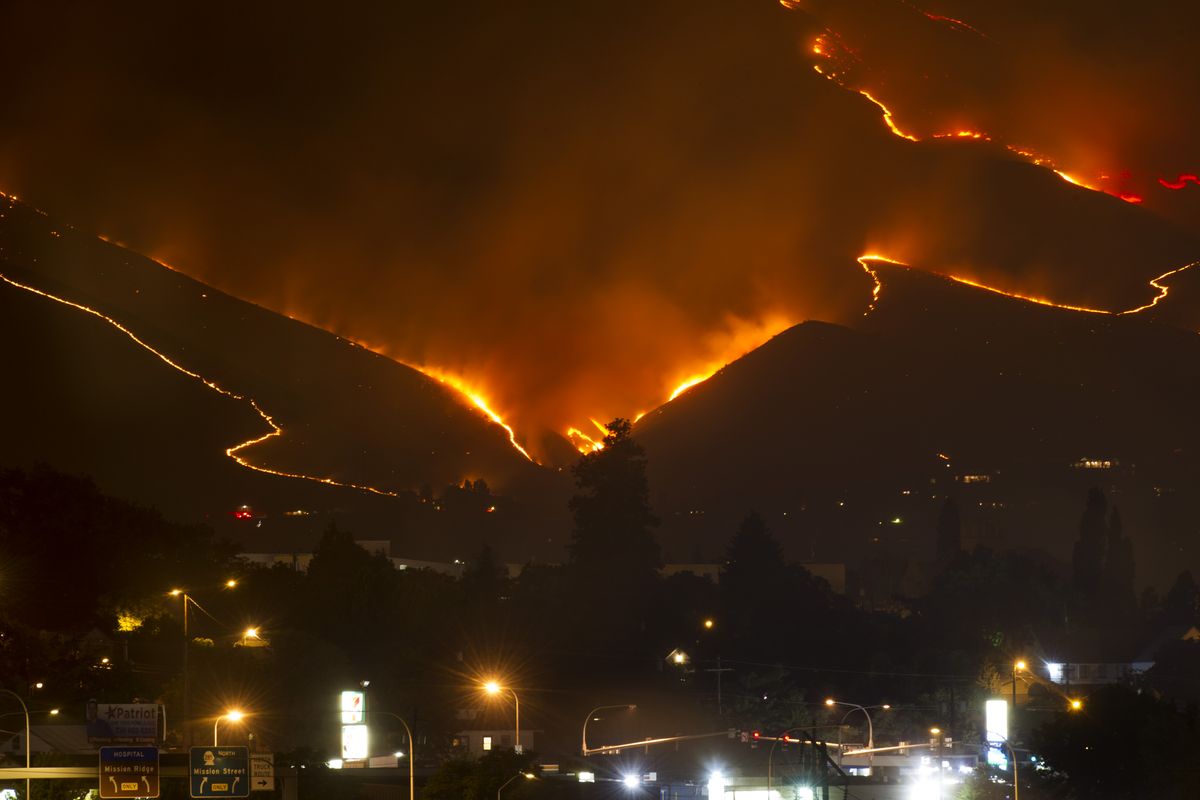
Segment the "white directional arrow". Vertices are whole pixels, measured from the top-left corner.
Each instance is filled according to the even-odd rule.
[[[208,777],[203,777],[200,784],[199,791],[200,794],[203,795],[205,787],[208,781]]]
[[[234,778],[232,786],[232,792],[236,792],[237,788],[237,785],[240,780],[240,776],[238,776]]]
[[[112,776],[109,776],[109,780],[112,782],[114,795],[117,795],[119,792],[118,784],[116,778]]]
[[[150,794],[151,789],[148,777],[142,775],[141,779],[145,786],[147,796]]]

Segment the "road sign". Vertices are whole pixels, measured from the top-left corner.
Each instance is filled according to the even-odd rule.
[[[250,793],[249,752],[246,746],[190,747],[189,770],[190,798],[248,798]]]
[[[250,766],[251,786],[251,791],[274,791],[275,787],[273,753],[256,753],[251,756]]]
[[[99,748],[99,788],[100,798],[158,798],[160,785],[159,774],[159,752],[156,746],[105,746]]]

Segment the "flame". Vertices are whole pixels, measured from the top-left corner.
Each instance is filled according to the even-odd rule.
[[[1123,188],[1109,189],[1098,187],[1056,168],[1052,159],[1038,154],[1026,148],[1005,144],[1005,148],[1036,165],[1050,168],[1063,179],[1082,188],[1105,193],[1132,204],[1141,204],[1144,200],[1143,196],[1127,191]],[[853,87],[856,92],[880,109],[887,128],[897,137],[914,142],[921,142],[921,137],[899,127],[895,120],[894,113],[885,103],[865,88]],[[992,142],[992,138],[988,133],[970,129],[953,130],[929,134],[932,139],[956,138]],[[813,55],[836,65],[834,49],[830,47],[828,37],[833,32],[827,31],[817,36],[810,48]],[[985,38],[986,36],[963,21],[930,13],[917,9],[927,18],[969,31]],[[1200,186],[1200,178],[1194,175],[1181,175],[1177,181],[1170,182],[1160,178],[1159,183],[1168,188],[1180,189],[1189,180],[1195,180]],[[852,89],[841,81],[836,70],[828,72],[817,63],[812,68],[819,74],[847,89]]]
[[[882,282],[877,271],[866,262],[875,261],[908,268],[907,264],[879,254],[865,254],[856,259],[862,268],[873,281],[873,285],[871,299],[867,309],[863,315],[865,316],[875,309],[882,290]]]
[[[151,345],[117,320],[95,309],[24,284],[0,274],[0,279],[11,286],[81,311],[101,319],[124,334],[135,343],[175,370],[202,383],[210,389],[222,395],[238,401],[248,403],[254,411],[270,428],[266,433],[225,449],[226,455],[241,466],[261,473],[282,477],[306,480],[323,484],[358,490],[384,496],[397,497],[398,493],[367,485],[341,481],[329,477],[315,476],[278,470],[252,463],[243,456],[242,452],[272,438],[283,435],[283,430],[271,414],[265,411],[254,398],[227,389],[210,379],[185,367]]]
[[[884,122],[892,133],[901,138],[911,141],[916,142],[920,141],[918,137],[902,130],[895,124],[891,110],[883,103],[865,89],[859,89],[858,93],[874,104],[882,111]]]
[[[534,463],[538,463],[517,440],[514,429],[492,408],[480,390],[472,386],[463,378],[436,367],[425,365],[406,364],[454,390],[487,416],[492,422],[506,431],[510,444],[528,460]]]
[[[1196,261],[1163,273],[1148,282],[1158,293],[1149,303],[1123,311],[1113,311],[1073,305],[1062,303],[1045,298],[1025,295],[993,287],[971,279],[949,274],[934,273],[958,283],[1015,299],[1036,304],[1070,311],[1106,315],[1126,315],[1135,314],[1154,307],[1169,295],[1169,287],[1161,281],[1200,265],[1200,261]],[[867,254],[859,257],[857,261],[870,276],[874,283],[871,303],[865,315],[875,308],[882,289],[882,282],[877,271],[866,262],[881,262],[900,267],[911,268],[908,264],[880,254]]]
[[[993,293],[1036,304],[1071,311],[1096,314],[1112,314],[1113,312],[1105,310],[1059,303],[1048,299],[1020,294],[989,286],[970,279],[952,275],[946,275],[946,277],[959,283],[984,290]]]
[[[1158,276],[1149,282],[1151,286],[1159,290],[1159,293],[1148,303],[1139,307],[1127,310],[1119,313],[1123,315],[1130,314],[1134,314],[1154,307],[1169,294],[1169,288],[1160,282],[1167,278],[1180,273],[1198,265],[1200,262],[1193,262],[1182,267],[1169,271]]]
[[[1173,190],[1181,190],[1185,188],[1189,182],[1200,186],[1200,177],[1195,174],[1181,174],[1173,181],[1169,181],[1163,178],[1158,178],[1158,182],[1165,188]]]

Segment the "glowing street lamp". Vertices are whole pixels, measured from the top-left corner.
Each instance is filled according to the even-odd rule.
[[[868,709],[877,709],[890,710],[890,704],[886,704],[867,706],[835,700],[834,698],[827,698],[824,702],[827,707],[844,706],[849,708],[839,723],[839,745],[841,740],[841,729],[849,715],[859,710],[866,716],[868,727],[868,740],[867,746],[868,750],[874,749],[873,734],[873,723]],[[873,752],[867,756],[869,762],[873,760]],[[841,750],[839,746],[839,761],[840,763]]]
[[[502,784],[497,791],[497,800],[501,800],[501,794],[508,785],[518,778],[524,778],[530,780],[534,779],[538,776],[531,772],[518,772]]]
[[[587,745],[586,735],[588,723],[593,720],[594,715],[599,711],[613,709],[619,709],[623,708],[632,711],[637,709],[636,704],[621,704],[619,705],[606,705],[597,707],[592,709],[585,718],[582,728],[581,743],[581,754],[585,756],[589,755],[589,749]]]
[[[1022,659],[1018,659],[1013,663],[1012,678],[1012,733],[1014,736],[1016,732],[1017,712],[1017,674],[1027,669],[1027,665],[1026,661]]]
[[[1083,705],[1083,700],[1076,698],[1072,698],[1069,702],[1069,709],[1073,711],[1078,711],[1082,709]]]
[[[516,692],[510,687],[502,686],[497,680],[489,680],[483,684],[482,688],[488,695],[495,696],[499,695],[505,692],[511,693],[514,700],[515,713],[514,736],[514,752],[519,753],[523,753],[523,748],[520,741],[519,733],[520,729],[519,724],[520,720],[519,713],[519,699]]]
[[[230,722],[235,723],[242,721],[245,716],[243,712],[237,709],[230,709],[225,714],[217,716],[214,721],[213,730],[213,746],[218,747],[218,727],[221,720],[224,719]]]

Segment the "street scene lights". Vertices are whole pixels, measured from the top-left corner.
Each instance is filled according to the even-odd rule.
[[[1072,698],[1069,702],[1069,709],[1073,711],[1078,711],[1082,709],[1083,705],[1083,700],[1076,698]]]
[[[619,709],[623,708],[632,711],[637,709],[636,704],[617,704],[615,705],[606,705],[593,708],[587,715],[583,723],[581,734],[581,754],[585,756],[589,754],[589,749],[587,743],[587,729],[589,721],[599,721],[600,718],[594,716],[598,711],[613,709]]]
[[[218,727],[222,719],[226,720],[232,723],[237,723],[243,720],[245,715],[241,710],[235,709],[230,709],[225,714],[217,716],[213,725],[213,747],[218,746]]]
[[[846,722],[846,717],[850,716],[855,711],[862,711],[866,719],[866,748],[871,751],[875,746],[875,723],[871,721],[871,712],[867,709],[881,709],[885,711],[892,708],[892,704],[886,703],[879,705],[860,705],[856,703],[846,703],[827,696],[826,703],[831,709],[836,705],[844,705],[851,709],[841,716],[841,720],[838,724],[838,744],[841,745],[841,728]],[[874,758],[874,753],[868,753],[868,763]],[[841,746],[838,750],[839,763],[841,758]]]
[[[514,752],[519,753],[523,752],[523,748],[520,741],[520,722],[519,699],[516,692],[511,688],[503,686],[496,680],[489,680],[483,684],[482,688],[488,695],[495,696],[499,695],[505,692],[511,693],[514,700],[515,717],[514,728]]]
[[[515,780],[519,778],[524,778],[531,781],[537,777],[533,772],[520,772],[511,777],[501,785],[497,791],[497,800],[501,800],[501,795],[504,789]]]

